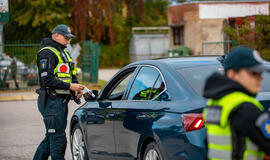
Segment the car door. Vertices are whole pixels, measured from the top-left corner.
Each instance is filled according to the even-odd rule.
[[[139,71],[135,79],[129,92],[121,104],[111,109],[115,115],[114,120],[114,127],[116,147],[116,159],[131,160],[137,159],[137,153],[140,136],[145,133],[148,129],[152,127],[151,115],[154,111],[155,106],[160,102],[159,99],[166,87],[161,75],[157,68],[149,66],[142,66]],[[159,88],[158,93],[153,91]]]
[[[113,79],[109,83],[102,91],[99,96],[97,102],[93,102],[93,107],[89,102],[88,106],[86,119],[87,125],[87,144],[88,154],[90,159],[105,160],[110,160],[114,159],[115,149],[115,144],[113,128],[113,123],[112,118],[113,118],[111,109],[120,105],[122,97],[124,94],[127,85],[129,81],[132,77],[135,68],[130,68],[120,73]]]

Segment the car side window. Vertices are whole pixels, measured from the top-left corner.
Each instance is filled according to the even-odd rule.
[[[133,72],[131,72],[129,73],[120,79],[118,83],[116,83],[116,84],[113,88],[109,93],[107,96],[107,99],[112,100],[121,100],[123,95],[125,91],[126,86],[127,86],[129,81],[133,74]]]
[[[139,72],[131,88],[128,98],[128,100],[148,100],[152,99],[154,95],[152,95],[153,89],[154,86],[156,81],[159,76],[159,73],[155,68],[151,67],[142,67]]]
[[[160,95],[161,92],[165,90],[165,84],[160,74],[158,78],[156,81],[151,93],[150,98],[151,99],[155,100],[156,101],[166,100],[168,99],[168,95],[165,93],[163,93]]]

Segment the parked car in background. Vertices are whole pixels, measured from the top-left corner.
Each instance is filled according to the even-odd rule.
[[[72,155],[74,160],[82,159],[101,160],[199,160],[204,159],[206,155],[206,151],[204,146],[205,132],[202,116],[202,110],[205,105],[207,100],[202,97],[202,93],[205,81],[208,76],[214,72],[224,72],[221,64],[216,57],[185,57],[181,58],[170,58],[141,61],[130,64],[119,71],[106,85],[98,95],[95,90],[96,98],[90,97],[86,98],[87,102],[75,111],[71,119],[70,128],[70,134]],[[261,93],[257,96],[261,99],[264,106],[270,106],[270,85],[265,85],[270,79],[270,74],[266,73]]]
[[[25,64],[21,61],[17,59],[16,60],[16,67],[17,71],[16,73],[19,81],[23,81],[27,82],[27,85],[30,86],[37,85],[38,81],[37,72],[37,68],[34,62],[36,61],[34,59],[31,65],[27,65]],[[5,54],[0,54],[0,88],[2,87],[7,88],[5,87],[9,88],[9,86],[4,87],[2,84],[7,83],[8,80],[11,79],[12,72],[11,68],[12,61],[13,59],[9,56]]]

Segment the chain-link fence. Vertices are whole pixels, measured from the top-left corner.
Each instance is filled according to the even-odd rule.
[[[228,53],[229,50],[234,46],[234,42],[232,41],[223,41],[219,42],[203,42],[202,45],[202,55],[222,55]]]

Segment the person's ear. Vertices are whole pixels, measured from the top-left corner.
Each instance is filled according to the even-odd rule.
[[[230,69],[229,69],[226,74],[227,77],[231,79],[234,79],[235,75],[236,72],[234,70]]]
[[[57,41],[58,39],[59,41],[59,35],[60,34],[56,33],[52,35],[53,39]]]

